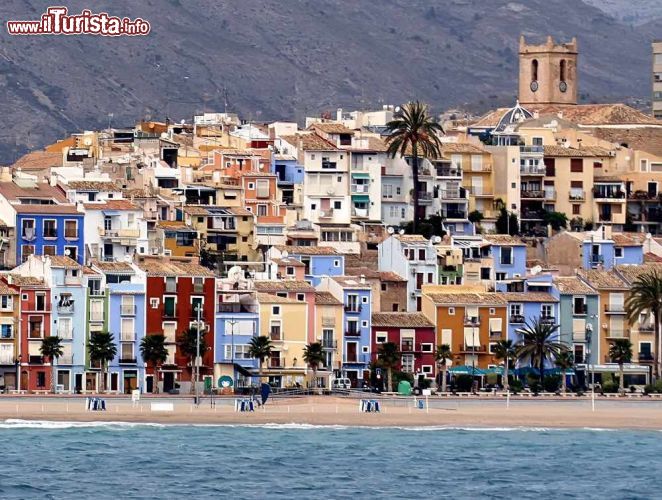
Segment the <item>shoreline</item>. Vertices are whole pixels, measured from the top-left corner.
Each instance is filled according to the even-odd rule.
[[[546,429],[662,430],[662,403],[652,404],[627,401],[622,404],[610,400],[596,402],[596,408],[593,412],[590,402],[533,401],[513,402],[508,409],[503,401],[431,400],[429,409],[414,408],[413,401],[383,401],[381,413],[361,413],[358,408],[359,400],[321,397],[311,397],[297,400],[279,400],[252,412],[236,413],[229,399],[211,408],[207,400],[197,407],[186,401],[167,402],[165,411],[158,411],[158,405],[164,402],[156,400],[144,400],[134,405],[128,400],[107,400],[107,411],[86,411],[82,400],[59,401],[55,399],[42,401],[16,400],[0,400],[0,423],[17,420],[46,422],[155,424],[190,425],[249,426],[282,425],[403,428],[440,428],[510,429],[517,430]],[[19,426],[11,423],[4,428]]]

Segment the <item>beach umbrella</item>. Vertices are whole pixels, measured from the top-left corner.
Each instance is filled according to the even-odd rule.
[[[531,374],[538,376],[540,375],[539,369],[536,368],[531,366],[526,366],[524,367],[516,368],[514,371],[515,375],[519,377],[520,376],[525,376]]]
[[[495,374],[501,376],[503,375],[504,371],[504,367],[502,366],[497,366],[489,368],[486,371],[487,374]]]
[[[466,365],[462,365],[451,368],[449,371],[453,374],[456,375],[470,375],[481,376],[486,374],[486,371],[479,368]]]

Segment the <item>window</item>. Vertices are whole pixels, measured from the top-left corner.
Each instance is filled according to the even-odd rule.
[[[64,249],[64,253],[72,259],[77,261],[77,254],[78,248],[75,246],[65,246]]]
[[[544,161],[546,171],[545,176],[550,177],[554,177],[555,175],[555,159],[553,158],[545,158]]]
[[[418,252],[418,260],[425,260],[426,258],[426,250],[424,249],[419,249]]]
[[[40,387],[45,387],[46,383],[46,375],[44,371],[38,371],[37,374],[37,386]]]
[[[560,81],[565,82],[566,80],[566,64],[567,64],[565,59],[560,60],[560,66],[559,70],[560,76]]]
[[[337,200],[335,200],[333,206],[334,210],[340,210],[342,207],[342,202]]]
[[[160,299],[158,298],[150,298],[150,304],[151,308],[156,309],[158,308],[160,303]]]
[[[270,194],[269,181],[268,179],[260,179],[256,181],[257,188],[256,193],[257,198],[269,198]]]
[[[505,281],[507,276],[505,272],[497,272],[495,277],[496,281]]]
[[[542,146],[543,144],[543,138],[541,137],[533,137],[532,140],[532,145],[537,146]]]
[[[254,190],[255,188],[255,184],[253,182],[249,182],[247,186],[248,189],[250,190]]]
[[[60,317],[58,321],[58,326],[57,333],[60,338],[65,339],[72,339],[72,318],[64,318]]]
[[[175,317],[176,313],[176,297],[164,297],[163,301],[164,307],[164,317]]]
[[[574,173],[582,173],[583,171],[583,160],[580,158],[572,158],[571,160],[570,171]]]
[[[414,371],[414,355],[410,354],[407,354],[402,356],[402,372],[409,373],[413,373]]]
[[[385,332],[377,332],[376,335],[376,343],[380,344],[388,342],[387,341],[387,333]]]
[[[433,352],[433,344],[431,343],[421,343],[421,351],[424,352],[428,353]]]
[[[572,207],[572,211],[573,215],[577,215],[581,213],[580,210],[581,206],[577,204],[573,204]]]
[[[273,341],[278,341],[283,340],[281,326],[281,322],[279,321],[271,321],[270,326],[270,339]]]
[[[166,277],[165,280],[165,292],[168,293],[177,293],[177,282],[176,277]]]
[[[0,338],[5,339],[12,339],[13,337],[13,325],[11,324],[2,324],[0,327]]]
[[[267,216],[267,205],[261,204],[259,205],[257,205],[257,215],[260,216]]]
[[[537,81],[538,79],[538,63],[537,59],[533,59],[531,63],[531,81]]]
[[[33,240],[35,237],[35,221],[32,219],[23,219],[22,222],[22,230],[21,234],[24,239],[29,240]]]
[[[238,344],[240,345],[234,345],[234,357],[232,351],[232,345],[224,345],[225,355],[225,359],[251,359],[250,354],[250,345]]]
[[[44,219],[43,224],[43,238],[57,238],[57,227],[56,220],[52,219]]]
[[[368,302],[368,296],[363,295],[361,300],[363,304],[367,304]]]
[[[513,251],[512,247],[503,247],[501,248],[500,257],[500,261],[501,265],[512,265],[513,263]]]
[[[298,293],[296,296],[297,300],[303,302],[305,301],[305,294],[301,293]]]
[[[13,309],[13,301],[12,296],[8,295],[2,295],[0,298],[0,309],[7,311],[9,311]]]
[[[615,257],[618,258],[622,258],[623,256],[623,248],[621,247],[615,247]]]
[[[78,237],[78,220],[65,220],[65,238],[70,239],[74,239]]]
[[[383,282],[381,284],[381,291],[387,291],[387,284]]]
[[[334,260],[334,267],[340,267],[340,260]]]
[[[35,252],[35,246],[33,245],[22,245],[21,250],[21,258],[22,262],[24,262],[28,260],[29,256],[34,254]]]
[[[280,306],[272,306],[272,315],[277,316],[279,316],[281,311],[281,310]]]
[[[544,318],[553,318],[553,306],[550,304],[543,304],[541,307],[541,316]]]
[[[573,315],[587,315],[586,297],[573,297]]]
[[[202,317],[204,315],[203,306],[204,306],[202,297],[191,297],[191,313],[196,316],[194,317],[197,319],[198,308]]]
[[[287,266],[286,269],[286,275],[290,276],[295,275],[295,268],[291,266]]]
[[[449,307],[448,310],[448,314],[451,315],[455,315],[455,308],[453,307]]]
[[[496,312],[495,308],[490,308],[489,310],[489,314],[491,315],[495,315],[496,313]]]
[[[56,246],[54,245],[44,245],[43,248],[43,255],[56,255]]]
[[[196,293],[203,293],[204,289],[204,278],[200,277],[194,277],[193,280],[193,292]]]
[[[487,267],[482,267],[480,270],[480,274],[481,280],[490,280],[491,270],[491,268]]]

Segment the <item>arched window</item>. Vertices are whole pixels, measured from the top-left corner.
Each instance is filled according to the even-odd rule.
[[[566,69],[566,60],[564,59],[563,58],[560,62],[560,81],[565,81],[567,80]]]
[[[538,63],[537,59],[533,59],[531,65],[531,80],[533,81],[537,81],[538,79]]]

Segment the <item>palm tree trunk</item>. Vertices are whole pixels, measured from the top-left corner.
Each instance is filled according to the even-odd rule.
[[[506,356],[504,369],[504,373],[503,377],[504,377],[503,383],[504,387],[504,390],[509,391],[509,377],[508,379],[509,373],[509,366],[508,357]]]
[[[655,360],[655,377],[657,381],[662,375],[662,368],[661,364],[662,352],[662,313],[662,309],[658,309],[656,312],[656,336],[655,340],[656,344]]]
[[[393,392],[392,370],[390,367],[387,369],[388,385],[390,392]]]
[[[413,155],[412,175],[413,181],[413,203],[414,209],[413,222],[412,226],[413,228],[413,232],[416,233],[417,227],[417,220],[419,216],[419,183],[418,160],[418,150],[417,143],[412,143]]]
[[[159,380],[158,373],[158,364],[155,363],[154,366],[153,387],[153,393],[158,394],[159,392],[159,388],[158,384]]]
[[[619,392],[621,395],[624,394],[624,371],[623,364],[619,362]]]
[[[313,375],[312,388],[314,392],[317,388],[317,369],[316,365],[313,369]]]
[[[447,390],[447,366],[445,362],[442,366],[442,391],[444,394]]]
[[[51,358],[51,390],[54,395],[56,392],[56,382],[55,377],[56,379],[56,373],[55,358]]]
[[[562,390],[563,394],[565,394],[567,390],[567,385],[566,378],[565,369],[562,369],[561,371],[562,383]]]

